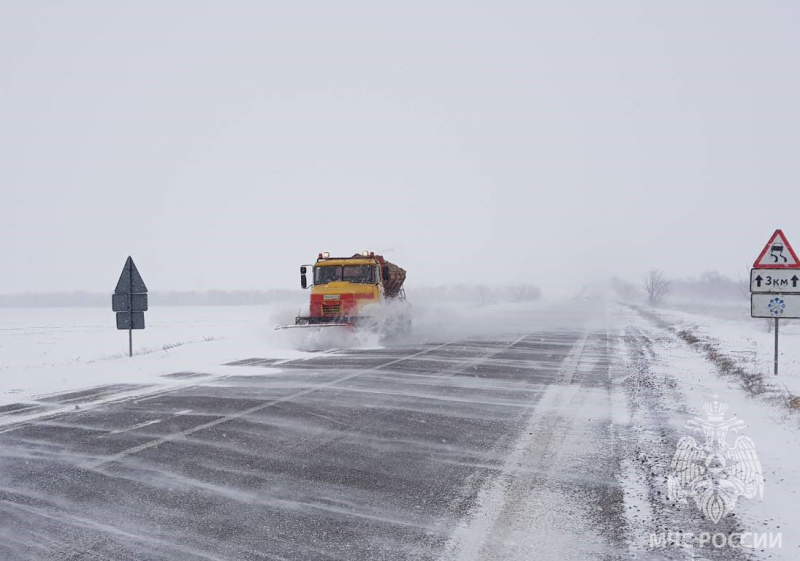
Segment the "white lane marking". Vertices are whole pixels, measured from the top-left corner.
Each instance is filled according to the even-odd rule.
[[[324,419],[343,426],[347,426],[347,427],[351,426],[350,424],[340,421],[331,417],[320,414],[314,413],[309,411],[305,413],[307,414],[316,417]]]
[[[588,337],[588,332],[585,332],[581,338],[576,344],[574,348],[567,357],[563,366],[564,370],[562,381],[562,385],[570,385],[579,365],[582,359]]]
[[[163,419],[155,419],[157,420],[146,421],[130,427],[123,429],[119,429],[111,431],[101,436],[101,438],[106,436],[118,434],[127,432],[135,430],[158,423],[163,421]],[[180,411],[174,414],[174,416],[181,416],[189,413],[193,411],[191,408],[186,410]]]
[[[146,551],[152,551],[154,543],[176,551],[188,554],[194,559],[205,559],[209,561],[227,561],[196,549],[167,540],[154,533],[144,532],[131,532],[107,522],[81,516],[79,513],[72,513],[66,518],[59,512],[35,506],[5,501],[3,506],[24,512],[30,516],[34,515],[45,519],[68,524],[72,528],[89,530],[93,534],[99,532],[105,536],[116,536],[135,543],[140,543],[147,547]],[[60,552],[67,554],[69,559],[86,558],[86,547],[79,547],[77,543],[64,545]],[[106,558],[92,556],[93,560]]]
[[[165,394],[169,393],[190,387],[209,385],[229,377],[226,373],[222,375],[217,375],[212,378],[203,378],[202,380],[194,379],[185,379],[178,383],[174,383],[166,387],[162,387],[157,391],[147,394],[140,398],[132,400],[136,404],[141,403],[162,397]]]
[[[143,422],[128,428],[110,431],[107,435],[111,435],[118,434],[131,431],[151,425],[161,422],[161,418],[156,420],[154,420]]]
[[[356,372],[329,382],[313,386],[250,408],[179,432],[170,434],[165,436],[122,451],[116,454],[100,459],[88,465],[92,468],[97,468],[171,441],[188,436],[196,432],[210,428],[260,411],[278,404],[286,402],[319,390],[327,388],[371,371],[379,370],[400,362],[414,358],[451,344],[453,342],[446,342],[408,356],[396,359],[378,366]]]
[[[535,410],[542,406],[541,400],[534,408],[534,412],[521,434],[523,435],[516,443],[503,465],[500,475],[481,489],[475,503],[481,506],[455,530],[446,546],[442,559],[448,561],[478,561],[486,558],[485,549],[502,513],[507,500],[506,494],[519,474],[523,456],[538,443],[541,437],[538,425],[542,420]],[[576,387],[571,385],[572,379],[578,368],[589,333],[585,332],[574,345],[562,363],[562,379],[560,384],[554,384],[549,388],[554,394],[575,391]]]
[[[183,389],[214,382],[230,375],[218,375],[213,378],[206,378],[199,384],[197,379],[189,379],[178,382],[173,382],[168,385],[157,385],[144,392],[135,390],[113,394],[107,397],[80,405],[79,412],[85,412],[111,403],[130,402],[136,404],[161,397],[165,394]],[[74,405],[69,405],[47,409],[36,413],[15,415],[0,418],[0,434],[8,433],[27,426],[32,422],[59,416],[68,413],[75,412]]]
[[[502,353],[531,335],[528,333],[503,344],[501,347],[490,347],[489,350],[465,361],[454,363],[451,367],[441,370],[441,372],[451,378],[459,373],[464,372],[468,368],[479,364],[487,359]]]
[[[464,397],[446,396],[435,393],[408,392],[396,391],[386,391],[354,388],[350,387],[344,387],[340,389],[345,392],[350,392],[358,394],[380,395],[406,397],[416,398],[420,400],[427,400],[444,402],[449,403],[461,403],[490,405],[513,408],[532,409],[536,408],[535,404],[526,405],[514,402],[493,400],[472,399]]]

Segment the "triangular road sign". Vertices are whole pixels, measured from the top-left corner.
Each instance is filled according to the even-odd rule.
[[[800,268],[800,261],[780,228],[774,232],[774,233],[754,264],[754,268],[766,268],[770,269],[793,268]]]
[[[139,272],[130,256],[127,259],[114,293],[121,294],[146,293],[147,289]]]

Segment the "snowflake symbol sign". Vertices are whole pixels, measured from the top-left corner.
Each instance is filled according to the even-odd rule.
[[[771,299],[768,305],[770,313],[774,316],[779,316],[783,314],[786,306],[785,301],[781,298],[778,297]]]

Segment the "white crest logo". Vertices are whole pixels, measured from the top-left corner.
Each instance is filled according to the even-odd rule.
[[[670,467],[668,478],[668,499],[686,503],[688,497],[693,498],[698,508],[715,523],[731,512],[740,496],[750,499],[757,495],[763,499],[764,481],[762,468],[757,456],[753,440],[746,436],[738,436],[732,446],[727,443],[728,432],[738,432],[745,427],[745,423],[734,416],[726,420],[723,416],[729,407],[714,394],[713,401],[705,403],[703,408],[708,418],[697,417],[687,422],[686,427],[703,436],[705,441],[699,445],[693,436],[685,436],[680,439]]]

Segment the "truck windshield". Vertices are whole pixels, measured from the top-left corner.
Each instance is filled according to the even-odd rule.
[[[350,265],[348,266],[319,266],[314,268],[314,285],[321,285],[337,281],[346,281],[356,283],[374,283],[374,267],[367,265]]]
[[[368,265],[352,265],[350,266],[344,266],[342,276],[344,281],[347,281],[357,283],[373,283],[373,267]]]

